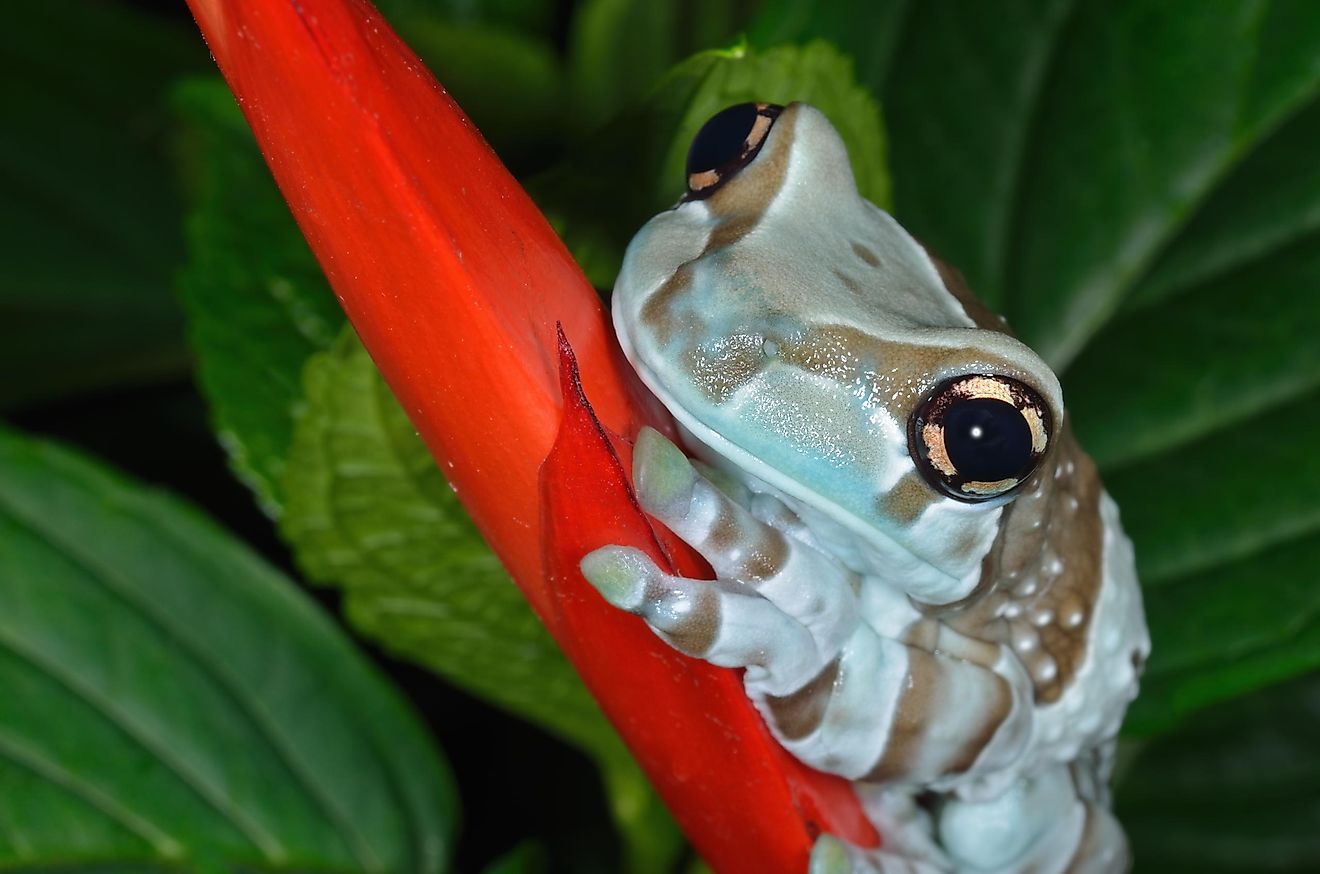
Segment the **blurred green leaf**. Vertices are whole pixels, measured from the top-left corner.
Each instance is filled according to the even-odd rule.
[[[1152,627],[1160,630],[1159,643],[1142,679],[1142,694],[1130,711],[1127,729],[1134,734],[1154,734],[1191,721],[1190,715],[1204,707],[1315,670],[1320,652],[1320,594],[1309,576],[1298,571],[1313,568],[1320,559],[1320,538],[1313,534],[1278,544],[1265,553],[1163,583],[1147,591],[1146,604]]]
[[[1061,366],[1072,424],[1100,464],[1136,545],[1155,648],[1128,728],[1141,733],[1165,731],[1216,701],[1320,667],[1309,560],[1320,534],[1320,419],[1314,411],[1320,389],[1320,296],[1320,175],[1312,154],[1320,128],[1320,6],[1280,2],[1141,2],[1117,6],[1093,0],[1018,0],[996,5],[909,4],[885,88],[899,218],[966,274],[973,287],[1006,314],[1024,338]]]
[[[569,48],[573,109],[579,131],[589,132],[649,91],[678,57],[675,34],[677,13],[676,4],[646,0],[585,0],[575,9]]]
[[[331,350],[313,357],[305,369],[306,407],[299,419],[285,478],[288,501],[281,528],[309,579],[343,589],[345,611],[356,627],[391,651],[431,667],[464,688],[589,749],[612,734],[593,700],[478,532],[355,335],[347,330]]]
[[[765,49],[787,43],[801,44],[819,39],[829,41],[855,61],[857,81],[875,94],[881,93],[909,4],[909,0],[833,0],[825,4],[814,0],[763,0],[748,29],[748,42],[756,48]]]
[[[525,842],[493,862],[483,870],[483,874],[539,874],[547,869],[544,849],[535,843]]]
[[[898,44],[882,94],[889,131],[897,217],[920,238],[961,269],[973,289],[990,305],[1003,311],[1009,304],[1003,287],[1022,179],[1034,169],[1028,154],[1034,133],[1046,144],[1060,132],[1037,126],[1043,91],[1052,74],[1051,61],[1064,24],[1078,0],[1012,0],[996,4],[909,3],[899,38],[884,29],[881,37]]]
[[[569,111],[576,121],[575,132],[589,135],[603,123],[628,110],[631,104],[644,100],[674,63],[689,55],[730,42],[748,17],[747,0],[673,0],[664,3],[651,0],[584,0],[573,10],[568,52],[572,97]]]
[[[1182,731],[1144,746],[1118,788],[1117,807],[1133,846],[1137,872],[1300,872],[1320,869],[1320,753],[1320,674],[1314,675],[1208,710]]]
[[[691,139],[710,116],[728,105],[755,100],[785,103],[800,100],[815,104],[835,123],[848,146],[862,194],[884,206],[890,195],[885,162],[885,140],[879,112],[873,100],[854,82],[851,61],[824,42],[815,42],[803,48],[784,47],[761,52],[743,48],[701,53],[672,69],[647,99],[626,110],[596,137],[585,143],[563,165],[527,182],[531,191],[569,245],[591,281],[600,289],[611,286],[629,239],[651,216],[675,203],[685,189],[685,156]]]
[[[1133,307],[1158,303],[1258,259],[1269,258],[1305,239],[1315,248],[1316,232],[1320,230],[1320,162],[1315,161],[1315,144],[1320,136],[1320,100],[1313,99],[1246,155],[1190,219],[1184,229],[1125,303]]]
[[[301,371],[307,357],[332,343],[344,318],[316,262],[286,206],[228,89],[217,78],[184,81],[175,91],[174,104],[185,126],[182,156],[192,195],[187,225],[189,260],[177,283],[188,314],[189,336],[196,359],[200,385],[210,404],[216,430],[239,476],[254,490],[266,511],[277,515],[282,504],[281,474],[293,437],[293,410],[302,398]]]
[[[184,29],[165,25],[125,4],[76,0],[68,3],[8,4],[0,34],[0,100],[6,119],[0,130],[0,234],[0,374],[0,406],[7,407],[93,389],[179,377],[188,370],[182,316],[171,292],[172,272],[182,260],[178,194],[166,159],[169,117],[164,94],[175,75],[205,66],[206,54]]]
[[[353,626],[394,654],[425,665],[470,692],[540,726],[594,757],[604,769],[616,818],[632,845],[630,871],[662,871],[677,848],[675,830],[633,761],[572,668],[480,536],[355,335],[347,329],[333,349],[313,356],[306,369],[306,408],[299,421],[284,483],[289,504],[281,528],[309,578],[341,588],[344,594],[344,608]]]
[[[382,678],[292,583],[182,501],[149,490],[59,447],[0,431],[0,707],[0,868],[50,871],[49,864],[79,860],[141,869],[155,863],[206,871],[228,864],[261,871],[299,869],[405,872],[443,871],[457,812],[447,770],[420,724]]]
[[[1119,306],[1199,209],[1214,204],[1213,192],[1277,127],[1320,94],[1320,10],[1311,4],[1246,0],[1208,4],[1192,1],[1114,5],[1097,0],[1036,0],[994,5],[916,4],[910,11],[885,98],[895,132],[893,148],[901,216],[916,233],[963,267],[974,287],[1008,314],[1018,331],[1056,365],[1068,363]]]
[[[1067,373],[1069,408],[1081,438],[1098,463],[1111,471],[1132,464],[1178,464],[1181,445],[1212,437],[1222,429],[1249,422],[1259,434],[1259,422],[1275,410],[1280,417],[1263,448],[1268,452],[1277,439],[1287,440],[1300,424],[1291,411],[1299,408],[1304,396],[1320,387],[1320,296],[1320,233],[1237,269],[1212,275],[1204,284],[1158,303],[1120,313],[1096,337]],[[1221,472],[1268,479],[1285,475],[1242,456],[1223,455]],[[1300,477],[1291,489],[1314,492],[1317,480]],[[1320,513],[1320,502],[1309,496],[1302,503],[1312,503]]]

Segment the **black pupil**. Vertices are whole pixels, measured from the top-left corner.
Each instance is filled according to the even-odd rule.
[[[757,105],[753,103],[744,103],[727,108],[713,116],[704,124],[692,141],[687,158],[687,171],[689,175],[717,169],[740,156],[758,115]]]
[[[993,482],[1017,477],[1029,463],[1032,453],[1032,435],[1026,420],[1013,405],[997,399],[977,398],[960,401],[952,405],[944,415],[944,442],[950,461],[964,481]]]

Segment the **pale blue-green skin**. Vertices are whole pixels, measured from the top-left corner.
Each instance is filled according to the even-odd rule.
[[[883,575],[918,598],[942,604],[962,598],[975,586],[980,558],[994,538],[1001,502],[963,503],[909,481],[907,494],[926,488],[920,519],[896,513],[888,497],[904,477],[917,474],[907,448],[907,422],[915,407],[937,383],[974,372],[1010,376],[1036,388],[1060,425],[1063,411],[1057,378],[1034,352],[1004,332],[979,328],[943,282],[927,253],[892,218],[858,195],[842,141],[821,114],[809,106],[793,105],[779,117],[758,157],[710,199],[688,202],[656,217],[638,233],[628,250],[614,294],[614,318],[622,346],[644,381],[664,402],[707,459],[762,481],[802,505],[839,554],[858,571]],[[710,383],[742,369],[756,369],[735,391],[714,397]],[[814,361],[810,370],[788,361],[786,353]]]

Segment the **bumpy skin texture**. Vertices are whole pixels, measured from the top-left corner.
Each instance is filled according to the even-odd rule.
[[[614,315],[622,346],[643,379],[672,412],[697,463],[652,430],[638,435],[633,478],[642,507],[706,556],[718,579],[700,582],[667,575],[636,550],[605,546],[583,558],[585,576],[615,605],[638,614],[677,649],[719,665],[745,668],[745,687],[781,744],[809,765],[852,779],[887,843],[881,852],[863,852],[825,836],[813,856],[811,872],[1110,872],[1128,865],[1123,833],[1108,811],[1107,787],[1113,742],[1149,647],[1129,542],[1091,464],[1067,429],[1058,383],[1048,367],[886,214],[857,195],[842,142],[819,111],[796,103],[780,113],[756,157],[705,199],[686,202],[652,220],[632,242],[615,292]],[[1046,453],[1025,483],[1001,497],[974,503],[946,496],[924,477],[908,447],[912,415],[936,387],[968,374],[1009,378],[1033,388],[1052,424]]]

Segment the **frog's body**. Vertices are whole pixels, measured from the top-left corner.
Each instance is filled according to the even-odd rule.
[[[648,223],[630,246],[614,297],[615,325],[628,359],[677,420],[689,450],[710,466],[703,473],[653,431],[639,437],[635,480],[644,507],[708,557],[719,580],[701,583],[668,577],[637,552],[607,546],[583,560],[587,575],[613,603],[639,613],[676,647],[715,663],[746,668],[745,686],[781,743],[806,763],[855,780],[888,843],[884,852],[867,853],[823,842],[813,858],[817,870],[1112,871],[1127,864],[1123,836],[1107,810],[1108,753],[1149,648],[1130,549],[1113,505],[1066,428],[1059,384],[1047,366],[887,215],[857,194],[843,144],[819,111],[796,104],[758,119],[760,140],[734,174]],[[1021,477],[966,483],[923,421],[935,395],[956,401],[975,395],[1018,407],[1031,461]],[[912,447],[925,439],[931,459]]]

